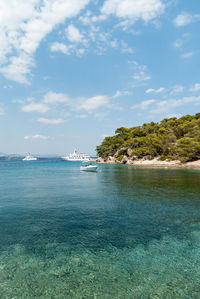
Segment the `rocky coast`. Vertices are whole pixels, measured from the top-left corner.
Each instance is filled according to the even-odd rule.
[[[184,163],[178,160],[167,160],[163,161],[158,158],[150,159],[146,158],[138,159],[136,157],[132,157],[125,155],[124,155],[121,161],[117,160],[116,157],[112,156],[110,156],[106,159],[100,158],[97,159],[97,162],[101,164],[123,164],[139,166],[152,167],[163,167],[167,168],[170,167],[187,168],[191,168],[200,169],[200,160],[189,162]]]

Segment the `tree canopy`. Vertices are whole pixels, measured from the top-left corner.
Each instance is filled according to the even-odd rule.
[[[193,115],[186,115],[180,118],[165,118],[159,123],[152,122],[150,123],[144,123],[143,125],[129,128],[121,127],[115,130],[115,136],[106,137],[101,144],[102,145],[97,146],[97,155],[105,159],[111,156],[115,156],[120,162],[125,149],[131,150],[131,156],[139,158],[147,158],[151,159],[158,157],[162,160],[168,159],[173,160],[179,160],[183,162],[193,161],[200,159],[200,113]]]

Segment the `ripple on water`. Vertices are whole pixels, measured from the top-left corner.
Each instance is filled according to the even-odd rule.
[[[76,248],[69,247],[65,244],[46,244],[45,247],[35,247],[33,251],[22,245],[15,245],[4,248],[0,256],[0,297],[2,298],[198,298],[200,291],[200,231],[191,232],[190,241],[184,240],[179,240],[175,238],[166,236],[160,240],[152,240],[147,246],[139,245],[133,248],[119,248],[111,246],[102,250],[93,251],[83,247]]]
[[[199,298],[200,290],[200,234],[199,217],[200,203],[199,199],[200,189],[199,181],[200,177],[200,172],[187,170],[143,169],[116,165],[100,166],[101,171],[95,175],[80,173],[79,164],[51,161],[37,161],[37,163],[5,162],[0,167],[0,293],[0,299],[59,298],[119,298],[123,299],[148,298]]]

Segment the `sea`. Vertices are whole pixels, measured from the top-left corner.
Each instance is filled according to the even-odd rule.
[[[189,298],[200,298],[200,170],[179,169],[150,168],[122,165],[99,165],[97,173],[80,172],[80,162],[69,162],[51,158],[34,161],[23,161],[19,160],[5,161],[0,161],[0,299],[42,298],[46,299],[63,298],[103,298],[123,299],[146,298]]]

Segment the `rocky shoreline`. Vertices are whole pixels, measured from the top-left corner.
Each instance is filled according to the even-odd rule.
[[[166,167],[164,168],[172,167],[189,168],[193,168],[200,169],[200,160],[189,162],[183,163],[178,160],[168,160],[162,161],[158,158],[151,159],[144,159],[146,158],[140,159],[135,158],[137,157],[133,157],[123,156],[123,157],[121,161],[118,161],[115,157],[111,156],[110,155],[107,159],[99,158],[97,160],[98,163],[103,164],[122,164],[139,166],[158,167]]]

